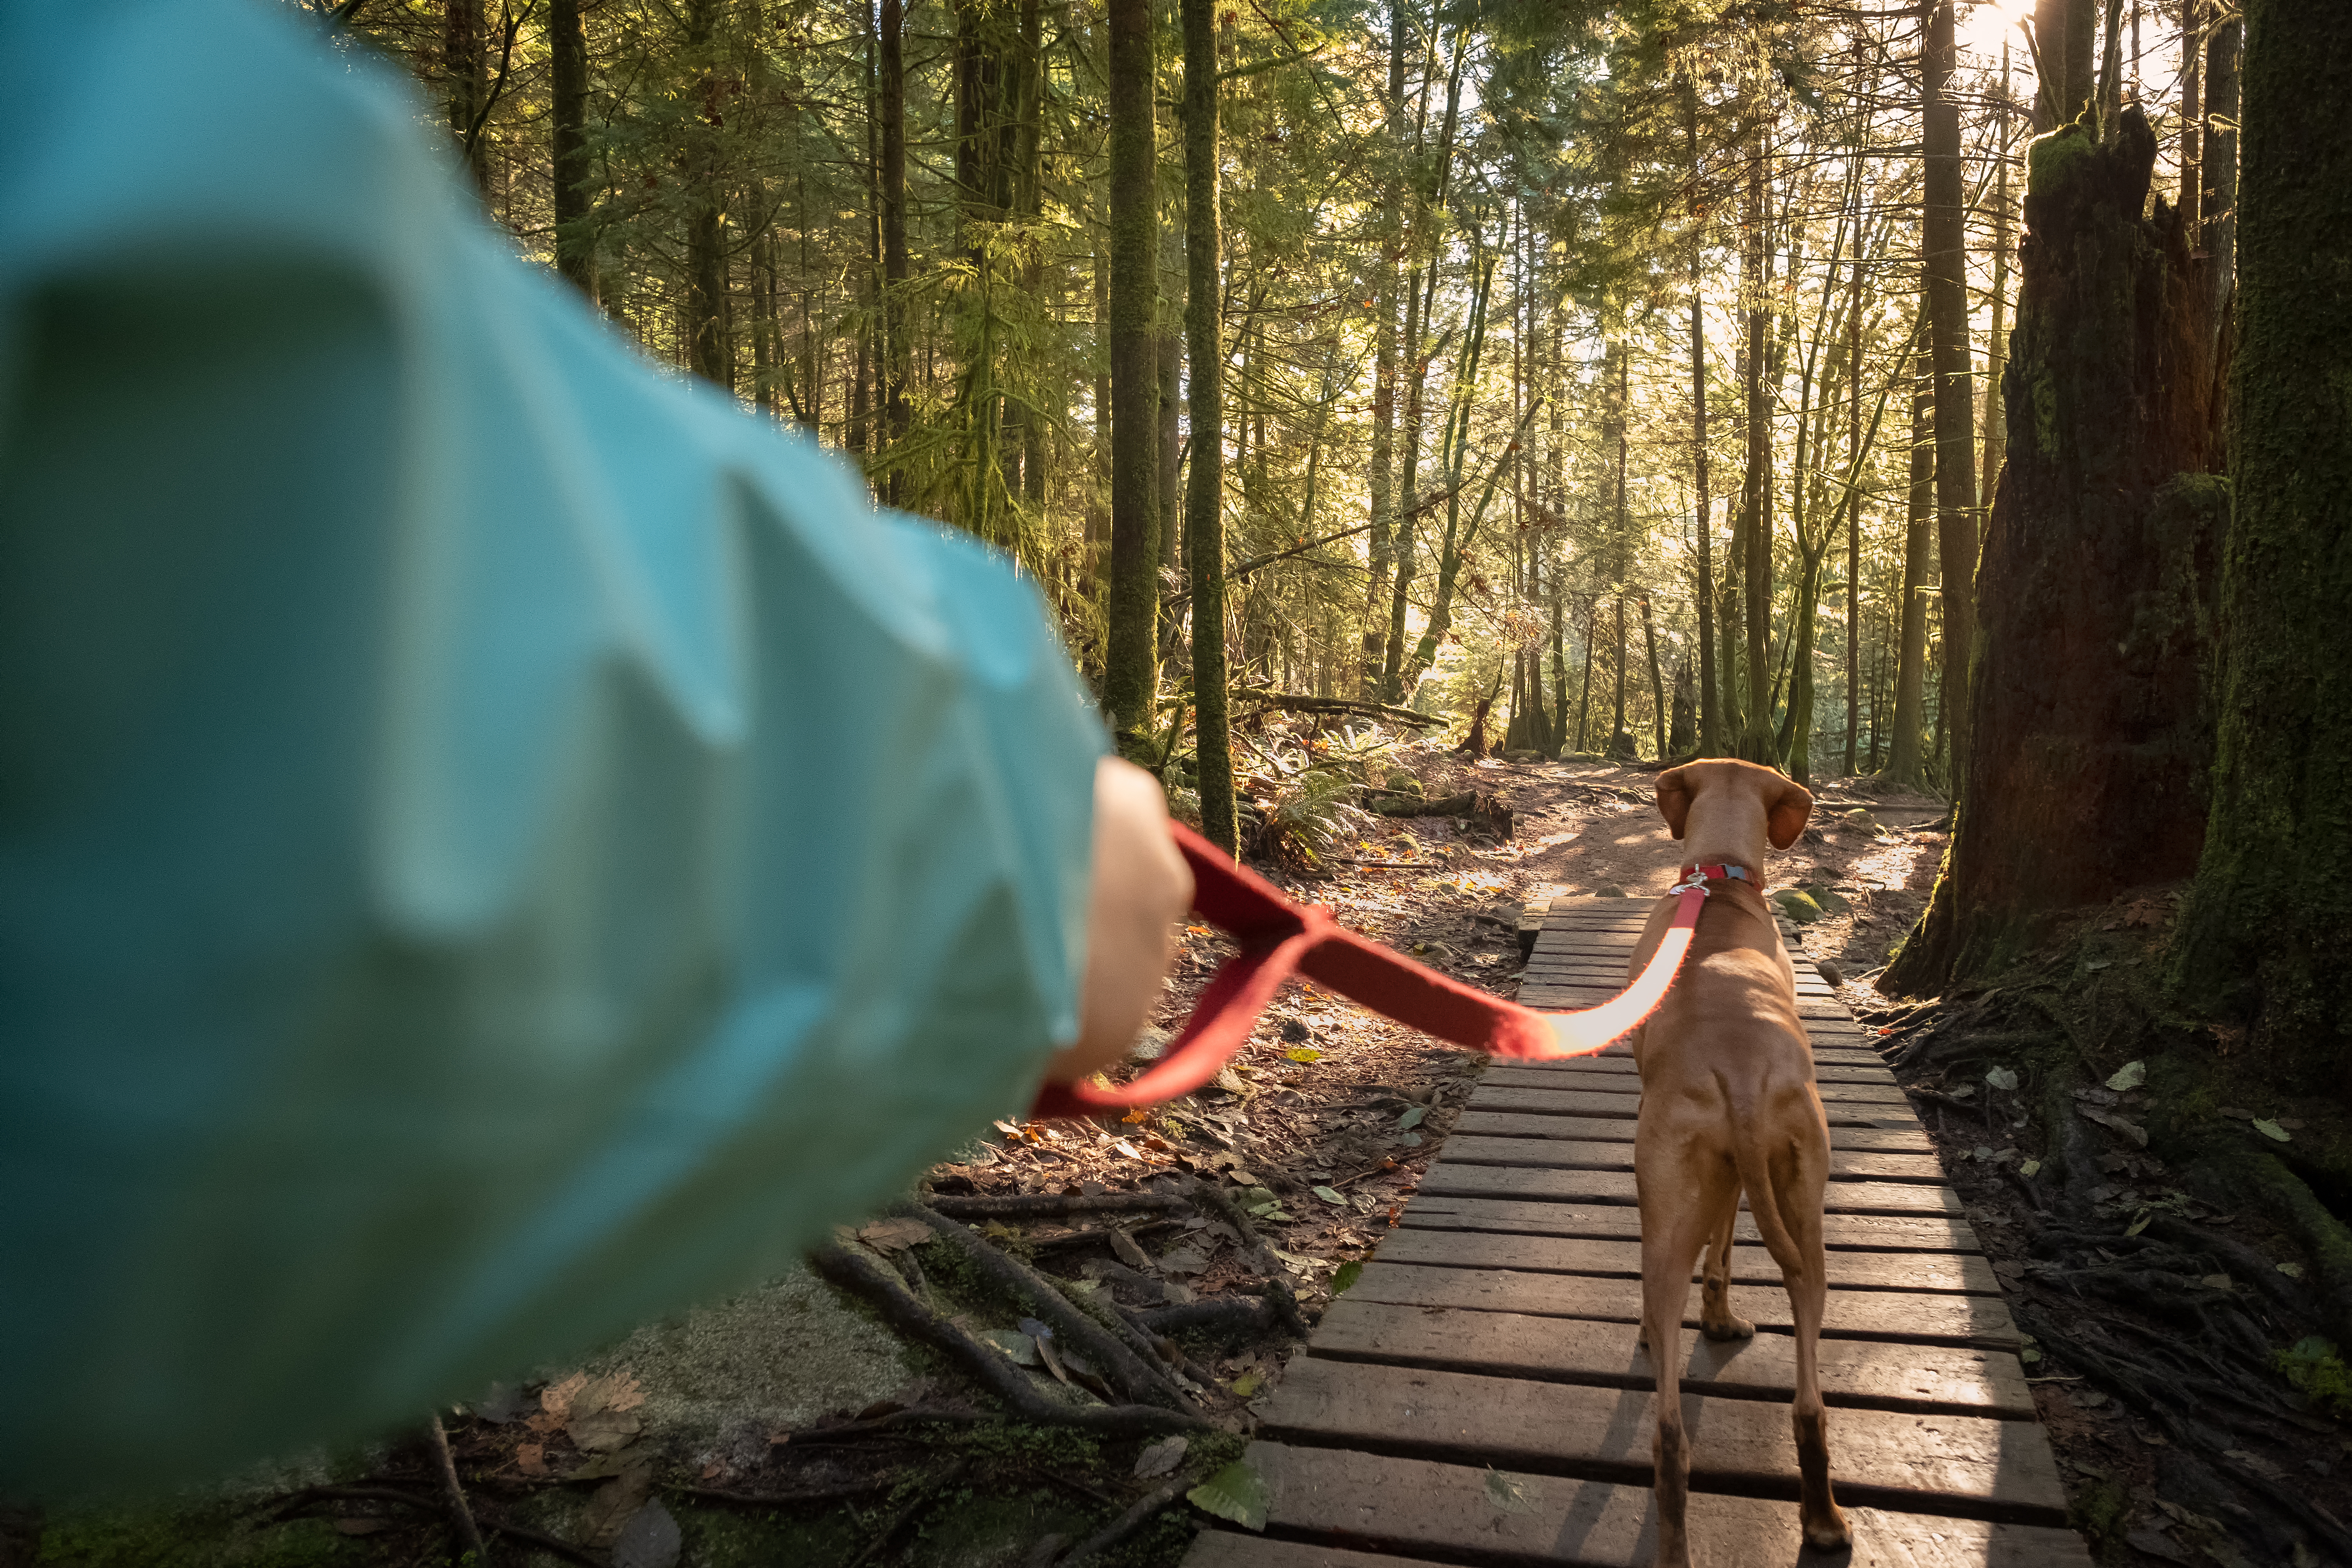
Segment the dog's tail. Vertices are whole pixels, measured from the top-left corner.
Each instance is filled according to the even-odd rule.
[[[1804,1215],[1808,1194],[1820,1188],[1826,1180],[1826,1148],[1816,1153],[1804,1140],[1774,1134],[1769,1141],[1762,1130],[1780,1120],[1749,1108],[1732,1117],[1731,1136],[1735,1166],[1761,1239],[1776,1262],[1786,1271],[1808,1267],[1806,1252],[1797,1237],[1805,1226]],[[1817,1158],[1823,1167],[1817,1174],[1806,1167]]]

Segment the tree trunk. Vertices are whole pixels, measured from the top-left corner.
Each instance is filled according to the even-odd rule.
[[[1702,232],[1695,222],[1691,243],[1690,356],[1693,400],[1693,450],[1696,509],[1696,584],[1695,597],[1698,628],[1698,751],[1705,755],[1720,755],[1725,751],[1715,646],[1715,586],[1712,553],[1704,295],[1700,281],[1702,270]],[[1686,154],[1695,186],[1701,172],[1696,130],[1696,90],[1686,77],[1683,88]]]
[[[1991,279],[1992,293],[1983,415],[1982,467],[1978,496],[1979,510],[1988,520],[2006,450],[2003,374],[2008,353],[2006,314],[2011,233],[2009,116],[2010,66],[2008,47],[2004,44],[2000,109],[1997,116],[1994,207],[1994,250]]]
[[[443,17],[443,68],[447,94],[446,119],[478,192],[488,193],[487,142],[476,134],[478,121],[485,110],[489,89],[483,0],[446,0]]]
[[[1191,366],[1189,421],[1192,436],[1185,532],[1192,594],[1193,685],[1200,804],[1204,835],[1229,853],[1237,851],[1238,834],[1227,717],[1227,681],[1223,632],[1223,444],[1218,107],[1215,0],[1181,0],[1185,65],[1183,79],[1187,286],[1186,349]]]
[[[1921,230],[1928,337],[1935,380],[1936,478],[1938,549],[1941,564],[1941,682],[1938,692],[1939,710],[1948,729],[1952,781],[1962,778],[1969,737],[1968,696],[1974,619],[1973,582],[1978,555],[1975,431],[1966,274],[1965,216],[1958,106],[1949,89],[1956,60],[1955,0],[1936,0],[1923,58],[1925,196]]]
[[[881,216],[885,298],[882,308],[885,453],[895,455],[909,431],[910,412],[907,392],[911,359],[903,289],[909,274],[906,221],[905,134],[904,0],[879,0],[878,72]],[[905,488],[900,471],[895,466],[886,471],[883,491],[886,501],[898,505]]]
[[[1925,784],[1924,703],[1929,559],[1932,545],[1934,466],[1932,379],[1918,331],[1910,338],[1913,387],[1907,513],[1894,703],[1885,777],[1897,786],[1916,790]]]
[[[2344,379],[2352,362],[2352,297],[2342,286],[2342,258],[2352,254],[2352,135],[2335,89],[2352,79],[2352,35],[2322,0],[2253,0],[2246,6],[2242,71],[2244,153],[2228,450],[2235,504],[2222,571],[2219,679],[2219,763],[2209,836],[2176,948],[2189,998],[2252,1022],[2256,1045],[2309,1089],[2345,1100],[2352,984],[2352,713],[2340,687],[2352,663],[2352,621],[2344,613],[2352,571],[2341,544],[2352,532],[2352,424],[2344,419]]]
[[[1766,197],[1769,144],[1760,130],[1749,174],[1748,203],[1749,231],[1743,264],[1747,294],[1746,468],[1743,480],[1744,544],[1742,599],[1746,691],[1738,756],[1768,765],[1778,762],[1770,718],[1771,521],[1772,410],[1765,376],[1771,310],[1769,300],[1770,244]]]
[[[1157,223],[1153,107],[1154,43],[1151,0],[1108,0],[1110,174],[1110,351],[1112,394],[1112,562],[1104,701],[1123,747],[1149,744],[1157,687],[1157,411],[1158,391],[1155,335]]]
[[[2204,833],[2212,719],[2201,672],[2210,647],[2213,574],[2228,511],[2224,485],[2210,475],[2205,299],[2175,212],[2166,203],[2143,220],[2157,143],[2138,108],[2124,110],[2107,143],[2074,126],[2034,144],[2011,383],[2011,448],[1984,559],[1987,621],[1971,699],[1975,739],[1963,756],[1958,825],[1927,912],[1880,984],[1916,994],[1998,971],[2041,937],[2044,915],[2188,874]]]
[[[2226,322],[2234,284],[2239,173],[2240,58],[2244,23],[2233,16],[2214,27],[2206,55],[2205,121],[2200,160],[2201,243],[2212,301],[2211,322],[2217,333]]]
[[[585,132],[588,73],[585,37],[581,16],[581,0],[552,0],[547,26],[551,53],[551,173],[556,263],[559,273],[593,300],[595,297],[594,241],[589,226],[591,167]]]
[[[1662,760],[1669,757],[1669,731],[1670,717],[1659,653],[1651,599],[1645,592],[1639,600],[1651,688],[1654,700],[1656,756]]]
[[[1375,373],[1370,443],[1369,573],[1363,619],[1360,694],[1370,700],[1380,696],[1388,639],[1385,593],[1391,567],[1398,328],[1396,318],[1402,247],[1402,210],[1407,21],[1403,0],[1391,0],[1386,162],[1381,184],[1379,253],[1375,264]]]
[[[2045,133],[2078,117],[2089,107],[2094,89],[2094,54],[2097,0],[2037,0],[2034,33],[2041,85],[2038,90],[2035,129]]]

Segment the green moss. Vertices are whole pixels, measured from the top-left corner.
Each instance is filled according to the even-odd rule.
[[[1772,894],[1773,900],[1790,920],[1800,925],[1808,924],[1820,920],[1822,915],[1822,907],[1806,891],[1797,889],[1784,889]]]
[[[2290,1349],[2274,1352],[2273,1362],[2285,1377],[2321,1409],[2339,1418],[2352,1418],[2352,1369],[2347,1367],[2334,1343],[2315,1336],[2305,1339]]]
[[[342,1536],[323,1518],[306,1518],[273,1524],[263,1516],[222,1501],[198,1508],[158,1506],[76,1513],[51,1521],[42,1532],[38,1563],[74,1568],[310,1568],[315,1564],[363,1563],[380,1555],[361,1538]]]
[[[2074,1526],[2097,1542],[2102,1557],[2112,1557],[2121,1543],[2122,1533],[2131,1508],[2131,1499],[2122,1484],[2105,1480],[2086,1483],[2074,1495],[2069,1512]]]
[[[2053,195],[2089,164],[2097,146],[2081,123],[2069,123],[2030,142],[2027,153],[2029,196],[2045,199]]]

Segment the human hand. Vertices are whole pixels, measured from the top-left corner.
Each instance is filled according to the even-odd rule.
[[[1163,792],[1150,773],[1113,756],[1097,763],[1095,784],[1092,874],[1078,1038],[1048,1064],[1047,1081],[1072,1083],[1118,1061],[1131,1049],[1166,977],[1173,954],[1173,925],[1189,909],[1193,891],[1193,878],[1171,840]]]

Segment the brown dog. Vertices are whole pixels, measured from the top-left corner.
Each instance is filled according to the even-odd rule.
[[[1748,879],[1714,879],[1677,983],[1632,1041],[1643,1085],[1634,1146],[1643,1288],[1643,1340],[1657,1370],[1655,1475],[1659,1564],[1678,1568],[1690,1561],[1685,1526],[1690,1455],[1680,1407],[1681,1330],[1694,1264],[1705,1247],[1701,1331],[1717,1341],[1752,1337],[1754,1324],[1733,1314],[1728,1302],[1729,1252],[1741,1192],[1790,1294],[1796,1333],[1793,1425],[1800,1466],[1803,1534],[1813,1546],[1832,1550],[1850,1539],[1829,1484],[1825,1415],[1816,1379],[1816,1345],[1826,1299],[1822,1212],[1829,1160],[1827,1121],[1815,1086],[1811,1045],[1797,1011],[1793,970],[1761,886],[1765,844],[1785,850],[1803,831],[1813,802],[1808,791],[1771,769],[1738,761],[1705,761],[1667,771],[1655,783],[1656,804],[1676,839],[1685,841],[1685,865],[1740,867]],[[1637,975],[1670,925],[1677,900],[1668,897],[1652,913],[1632,963]]]

